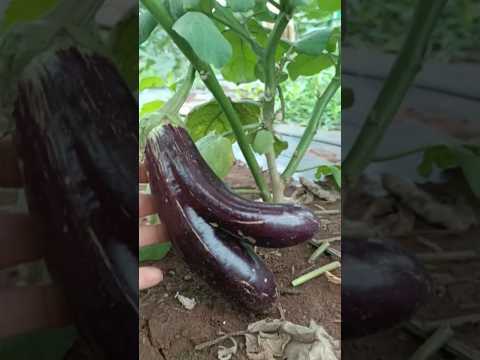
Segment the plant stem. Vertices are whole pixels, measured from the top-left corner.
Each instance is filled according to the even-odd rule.
[[[186,56],[196,69],[205,85],[212,93],[223,110],[234,132],[242,152],[262,195],[262,200],[267,201],[271,200],[267,185],[245,134],[243,130],[241,121],[229,98],[225,94],[220,84],[215,76],[212,68],[198,57],[188,43],[172,29],[174,23],[167,10],[163,2],[152,0],[141,0],[144,5],[156,19],[181,51]]]
[[[409,150],[395,154],[388,155],[379,157],[374,157],[371,162],[381,162],[393,160],[404,157],[421,152],[423,152],[431,148],[430,144],[425,146],[420,146],[420,147]]]
[[[275,54],[282,35],[286,28],[289,22],[290,15],[281,11],[268,40],[264,60],[265,86],[263,109],[263,121],[265,128],[274,134],[273,124],[275,115],[275,98],[277,85],[275,63]],[[283,201],[284,184],[280,176],[276,163],[276,156],[273,142],[269,150],[265,154],[267,161],[272,187],[273,202],[279,202]]]
[[[428,43],[436,21],[440,14],[447,0],[418,0],[411,28],[397,59],[386,81],[357,138],[344,162],[344,177],[347,183],[355,183],[373,157],[386,129],[390,124],[395,114],[398,110],[407,92],[421,68]]]
[[[320,124],[322,116],[328,104],[340,87],[340,67],[338,62],[337,65],[337,69],[334,76],[321,96],[317,100],[312,116],[295,151],[282,175],[283,180],[287,182],[296,171],[300,163],[311,144]]]
[[[444,325],[435,331],[431,337],[419,348],[417,350],[410,358],[410,360],[427,360],[445,345],[454,335],[454,331],[448,326]]]
[[[329,241],[322,243],[312,254],[308,260],[309,263],[314,263],[318,258],[320,256],[325,252],[330,245]]]
[[[292,286],[296,287],[297,286],[301,285],[323,274],[328,271],[332,271],[336,269],[341,267],[341,265],[339,261],[334,261],[317,269],[310,272],[304,275],[303,275],[292,281]]]

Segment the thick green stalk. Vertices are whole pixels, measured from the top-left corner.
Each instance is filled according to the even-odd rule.
[[[265,87],[263,110],[263,119],[264,125],[273,135],[274,131],[273,124],[275,116],[275,99],[277,84],[275,62],[275,54],[282,35],[289,22],[290,15],[286,13],[281,12],[269,37],[264,59]],[[265,155],[267,160],[272,187],[273,199],[274,202],[281,202],[283,198],[284,185],[277,168],[275,152],[273,142],[269,149]]]
[[[328,104],[340,87],[340,65],[337,63],[337,71],[327,87],[317,101],[310,120],[305,130],[295,151],[281,177],[286,181],[296,172],[299,165],[304,156],[311,144],[321,122],[321,118]]]
[[[271,200],[267,185],[251,148],[248,140],[243,130],[241,121],[229,98],[225,94],[220,84],[215,76],[212,68],[201,60],[186,41],[172,29],[174,23],[167,10],[163,2],[158,0],[142,0],[142,2],[182,52],[186,56],[196,69],[205,85],[212,93],[224,112],[234,132],[240,147],[255,180],[257,185],[261,191],[263,200],[267,201]]]
[[[355,183],[364,170],[372,160],[385,132],[399,108],[407,92],[421,68],[425,53],[435,24],[447,0],[418,0],[411,28],[398,57],[390,72],[388,77],[357,138],[343,164],[343,172],[346,182],[351,184]]]

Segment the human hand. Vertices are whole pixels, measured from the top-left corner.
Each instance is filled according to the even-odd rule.
[[[168,236],[165,228],[162,224],[150,225],[141,220],[145,217],[156,213],[154,199],[152,195],[140,192],[139,193],[139,215],[140,219],[139,226],[139,243],[140,247],[156,244],[164,242],[168,242]],[[139,270],[139,286],[141,290],[155,286],[162,281],[163,275],[160,269],[152,266],[142,266]],[[139,182],[144,184],[148,183],[148,176],[145,165],[144,163],[139,165]]]
[[[61,292],[58,288],[53,285],[31,286],[2,288],[0,284],[0,338],[18,335],[41,329],[62,327],[70,324],[71,318]],[[0,211],[0,271],[21,264],[39,260],[43,257],[41,228],[32,217],[27,214],[15,214]],[[0,141],[0,187],[7,188],[20,188],[22,184],[21,176],[17,165],[17,157],[12,139],[8,137]]]

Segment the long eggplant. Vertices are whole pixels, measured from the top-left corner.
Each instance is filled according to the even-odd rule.
[[[182,256],[193,272],[197,273],[207,281],[210,285],[231,298],[237,300],[248,309],[255,311],[262,311],[270,308],[277,298],[277,290],[274,277],[270,271],[254,252],[249,245],[232,239],[230,234],[224,232],[210,225],[201,213],[195,207],[188,189],[179,180],[177,173],[178,162],[170,156],[170,151],[165,146],[164,138],[166,128],[162,127],[152,131],[149,136],[146,148],[146,160],[152,192],[156,199],[159,214],[166,225],[169,236],[175,248]]]
[[[232,234],[260,247],[280,248],[296,245],[312,238],[319,229],[319,223],[312,211],[302,206],[291,204],[273,204],[250,201],[235,194],[217,177],[202,157],[186,130],[180,127],[164,124],[162,134],[157,138],[162,147],[175,164],[175,175],[179,184],[186,189],[190,205],[210,223],[220,227]]]
[[[389,240],[369,240],[348,238],[342,240],[342,339],[348,339],[366,336],[391,328],[409,319],[425,301],[429,297],[431,286],[431,281],[422,265],[413,257],[408,254],[398,245],[394,242]]]
[[[64,40],[61,46],[51,48],[36,56],[24,69],[18,81],[18,89],[13,115],[16,122],[16,140],[30,213],[41,221],[46,231],[45,254],[48,268],[53,278],[62,288],[74,316],[79,332],[101,359],[132,359],[138,357],[138,200],[136,195],[138,159],[137,103],[111,61],[103,56],[72,44],[67,46]]]

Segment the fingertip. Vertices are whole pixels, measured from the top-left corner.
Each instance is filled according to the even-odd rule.
[[[158,268],[151,266],[147,266],[145,267],[140,267],[139,272],[139,286],[140,290],[144,290],[150,288],[159,284],[163,279],[163,275],[162,271]]]

